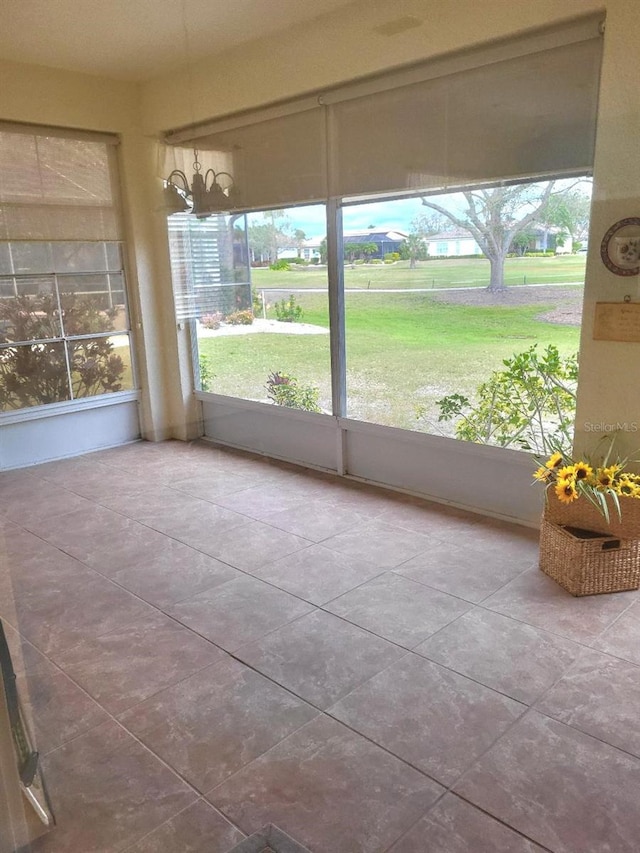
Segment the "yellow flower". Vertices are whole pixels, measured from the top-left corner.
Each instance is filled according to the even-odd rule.
[[[557,471],[557,477],[558,481],[563,480],[569,481],[573,482],[576,478],[576,466],[566,466]]]
[[[579,496],[575,486],[575,483],[573,479],[566,479],[558,481],[555,486],[555,493],[559,500],[564,503],[570,503],[577,499]]]
[[[540,467],[534,472],[533,476],[535,480],[540,481],[547,481],[552,475],[552,471],[544,467]]]
[[[583,461],[578,461],[574,466],[576,480],[587,480],[593,475],[593,471],[592,467]]]
[[[615,485],[616,475],[621,469],[620,465],[615,464],[611,466],[603,468],[598,468],[596,474],[596,486],[600,489],[614,488]]]
[[[625,475],[623,475],[616,484],[615,489],[618,495],[622,496],[637,497],[640,493],[640,488]]]
[[[563,458],[561,453],[555,451],[545,464],[545,468],[552,469],[560,467]]]

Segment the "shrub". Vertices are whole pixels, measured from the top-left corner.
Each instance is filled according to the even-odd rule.
[[[363,258],[358,258],[353,261],[353,263],[356,265],[362,265],[365,263],[365,259]]]
[[[252,301],[253,311],[254,317],[262,315],[263,309],[263,291],[254,290],[252,293]]]
[[[58,337],[59,331],[56,315],[59,309],[56,297],[52,295],[38,295],[2,300],[0,307],[0,342],[33,341],[31,346],[8,346],[0,351],[0,411],[54,403],[70,399],[69,376],[62,344],[52,343],[42,339]],[[73,398],[88,397],[122,390],[121,381],[125,372],[123,360],[115,351],[108,337],[70,339],[67,345]],[[110,331],[113,327],[110,312],[102,310],[95,298],[64,293],[59,295],[66,334],[71,336]]]
[[[269,375],[266,384],[268,398],[278,405],[313,412],[322,412],[319,403],[319,388],[312,386],[300,385],[294,376],[279,371]]]
[[[283,322],[297,322],[301,320],[303,316],[303,310],[301,305],[297,304],[294,296],[292,293],[287,301],[284,299],[274,304],[277,320]]]
[[[200,319],[201,326],[207,329],[215,330],[219,329],[223,318],[222,312],[213,312],[215,313],[203,315]]]
[[[386,265],[394,264],[395,262],[394,260],[385,258],[382,262]]]
[[[280,259],[269,265],[269,269],[273,271],[288,271],[290,268],[289,263],[290,265],[290,260],[284,259]]]
[[[473,402],[461,394],[452,394],[436,402],[440,410],[439,421],[457,420],[455,427],[456,436],[464,440],[507,447],[514,446],[542,455],[559,445],[570,445],[575,412],[578,368],[577,354],[562,358],[554,345],[548,345],[540,356],[535,345],[527,350],[503,361],[504,370],[494,372],[477,390],[477,402]]]
[[[205,391],[211,391],[212,389],[213,380],[215,376],[212,369],[211,356],[200,352],[199,358],[200,390]]]
[[[397,252],[384,253],[383,260],[386,262],[394,262],[400,260],[400,254]]]
[[[231,325],[251,325],[254,320],[253,310],[247,309],[246,310],[236,311],[228,315],[225,321]]]
[[[372,258],[367,261],[367,263],[372,264],[383,264],[383,260],[379,258]]]

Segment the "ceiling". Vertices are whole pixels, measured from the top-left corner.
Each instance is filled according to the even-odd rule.
[[[294,24],[306,23],[312,28],[314,19],[348,4],[354,0],[0,0],[0,58],[134,81],[142,81],[168,72],[195,59],[219,53],[248,41],[277,33]]]

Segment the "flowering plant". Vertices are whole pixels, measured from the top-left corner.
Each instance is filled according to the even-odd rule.
[[[557,499],[564,504],[570,504],[584,495],[609,522],[608,495],[611,499],[619,517],[621,517],[620,498],[640,498],[640,476],[625,469],[628,459],[618,459],[613,463],[610,458],[612,446],[598,467],[585,459],[575,461],[568,455],[559,450],[552,453],[549,457],[533,474],[534,480],[546,484],[547,492],[552,489]]]

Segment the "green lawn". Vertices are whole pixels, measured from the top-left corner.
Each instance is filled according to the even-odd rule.
[[[427,293],[408,294],[346,294],[348,393],[348,413],[351,417],[412,429],[433,429],[437,411],[434,402],[452,391],[471,394],[492,370],[499,368],[502,360],[537,343],[542,347],[554,342],[564,354],[577,351],[579,328],[542,322],[535,318],[554,304],[526,305],[519,307],[457,305],[440,302]],[[210,358],[215,377],[211,391],[254,399],[265,399],[265,380],[270,372],[281,371],[295,375],[299,381],[320,387],[322,408],[330,409],[329,335],[248,334],[235,337],[202,338],[199,349]],[[304,322],[328,328],[327,297],[323,294],[301,294],[298,299],[304,308]],[[431,425],[416,422],[417,405],[428,407]],[[390,268],[379,271],[386,276]],[[297,277],[308,273],[293,273]]]
[[[471,259],[451,259],[418,262],[416,269],[410,269],[408,260],[389,265],[369,264],[345,267],[345,287],[363,289],[441,288],[448,287],[485,286],[489,283],[489,261],[483,258]],[[584,282],[586,255],[568,255],[555,257],[533,258],[508,258],[505,263],[505,283],[511,285]],[[252,269],[252,281],[255,289],[275,289],[323,288],[327,286],[327,269],[311,266],[298,269],[293,265],[289,271],[273,271],[267,268]]]

